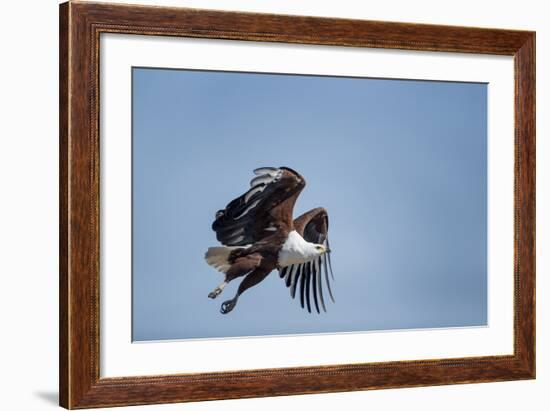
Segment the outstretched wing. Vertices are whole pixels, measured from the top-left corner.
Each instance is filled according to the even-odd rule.
[[[326,312],[323,288],[327,289],[330,299],[334,302],[331,286],[330,279],[334,280],[330,259],[330,250],[328,238],[328,214],[324,208],[316,208],[298,217],[294,222],[294,228],[308,242],[325,245],[329,250],[328,252],[307,263],[290,265],[280,270],[280,275],[285,281],[286,286],[290,288],[290,293],[293,299],[296,295],[297,290],[299,288],[300,302],[303,309],[306,305],[309,312],[312,312],[311,303],[311,297],[312,295],[316,311],[320,314],[320,307]],[[323,285],[323,276],[324,278],[325,288]]]
[[[302,176],[290,168],[284,167],[277,168],[269,167],[254,169],[256,176],[250,183],[251,188],[247,192],[230,202],[224,210],[219,210],[216,214],[216,218],[212,226],[217,238],[225,246],[241,246],[255,243],[279,230],[291,231],[293,227],[293,219],[292,215],[295,202],[305,185],[305,181]]]

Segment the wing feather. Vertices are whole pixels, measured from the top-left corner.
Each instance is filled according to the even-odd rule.
[[[323,310],[325,312],[327,311],[326,308],[323,295],[322,279],[322,275],[321,268],[322,270],[322,265],[320,262],[322,257],[320,257],[315,260],[315,267],[317,274],[316,276],[317,280],[317,285],[320,303]]]
[[[306,281],[306,289],[305,293],[306,295],[307,309],[310,314],[311,312],[310,293],[310,289],[311,281],[312,277],[311,262],[307,262],[307,269],[306,276],[307,274]]]
[[[301,175],[288,167],[262,167],[253,171],[256,177],[252,179],[250,189],[244,194],[228,203],[225,209],[217,212],[212,228],[216,233],[217,240],[227,246],[241,246],[255,243],[271,235],[278,230],[289,231],[293,230],[293,210],[295,202],[305,185],[305,181]]]
[[[271,167],[262,167],[254,170],[253,171],[254,174],[257,175],[261,175],[268,174],[273,176],[276,175],[279,170],[279,168]]]
[[[324,259],[323,266],[325,274],[325,278],[327,286],[327,291],[328,289],[330,299],[334,302],[335,302],[335,300],[332,293],[330,282],[328,274],[327,263],[327,256],[325,255],[323,255],[323,261]]]
[[[293,266],[288,267],[288,271],[289,271],[285,279],[285,283],[287,287],[291,287],[290,286],[292,283],[294,277],[295,277],[297,269],[297,266],[295,265],[291,265]]]
[[[318,288],[317,284],[319,280],[319,278],[318,274],[316,270],[315,261],[318,261],[316,260],[315,260],[310,262],[310,263],[312,270],[312,280],[311,278],[312,286],[312,291],[314,304],[316,309],[317,313],[320,313],[318,299]]]
[[[307,276],[307,264],[302,265],[302,273],[300,281],[300,303],[302,308],[304,308],[305,292],[305,288],[306,290],[305,284]]]
[[[297,266],[296,273],[292,279],[291,281],[290,292],[292,298],[294,299],[298,282],[300,278],[302,272],[303,266],[304,265],[300,264],[298,265]]]

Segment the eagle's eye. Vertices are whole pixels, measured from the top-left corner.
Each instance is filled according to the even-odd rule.
[[[319,246],[319,245],[315,247],[318,251],[322,251],[322,246]]]

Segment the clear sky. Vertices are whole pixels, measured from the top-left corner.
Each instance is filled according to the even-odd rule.
[[[487,215],[487,86],[483,84],[195,71],[133,68],[133,340],[176,339],[486,325],[487,321]],[[335,302],[327,304],[328,314],[311,314],[301,308],[275,272],[242,295],[235,309],[225,316],[219,313],[220,303],[233,296],[241,279],[234,280],[215,301],[206,297],[224,278],[203,260],[207,247],[219,245],[210,227],[216,211],[247,190],[253,169],[262,166],[288,166],[303,174],[308,184],[296,204],[295,215],[321,205],[329,211]]]

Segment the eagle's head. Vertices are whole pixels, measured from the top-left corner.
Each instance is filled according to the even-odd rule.
[[[322,255],[322,254],[330,252],[330,249],[324,245],[320,244],[315,244],[314,246],[315,250],[318,255]]]

